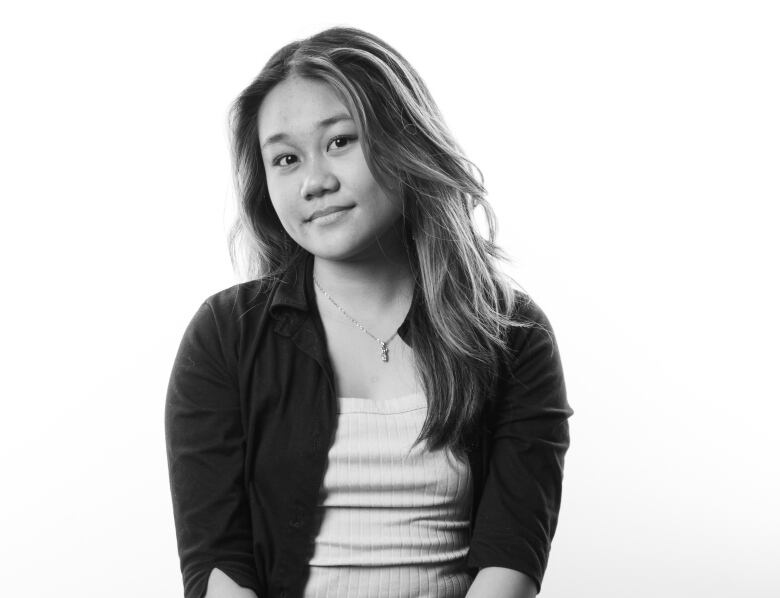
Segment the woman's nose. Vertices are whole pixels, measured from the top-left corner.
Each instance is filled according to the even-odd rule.
[[[315,159],[309,162],[305,177],[302,183],[300,193],[303,199],[310,199],[321,196],[329,192],[337,191],[339,187],[339,182],[336,176],[327,166],[327,161]]]

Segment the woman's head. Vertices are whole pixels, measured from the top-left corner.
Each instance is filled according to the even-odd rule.
[[[495,218],[473,167],[452,137],[422,79],[400,54],[380,39],[354,28],[333,28],[281,48],[235,102],[231,114],[236,178],[239,192],[239,217],[231,238],[232,258],[238,264],[238,247],[248,248],[248,274],[270,283],[309,252],[324,257],[343,257],[376,246],[395,243],[405,249],[422,304],[410,318],[411,343],[418,372],[429,401],[428,417],[420,435],[433,449],[449,444],[463,449],[466,435],[473,432],[502,360],[508,357],[506,341],[508,327],[522,324],[511,318],[516,298],[510,279],[496,267],[495,260],[506,258],[495,244]],[[305,221],[315,210],[333,205],[352,208],[319,223]],[[487,238],[478,233],[473,210],[481,204],[488,225]]]
[[[449,260],[445,254],[479,244],[472,220],[473,207],[482,201],[483,188],[448,131],[427,88],[412,66],[392,47],[371,34],[352,28],[331,28],[302,41],[292,42],[276,52],[253,82],[241,94],[232,108],[232,123],[236,173],[240,199],[240,219],[234,231],[234,259],[238,243],[244,241],[249,251],[250,277],[274,275],[291,265],[304,249],[310,252],[335,250],[316,245],[300,217],[330,202],[316,200],[316,193],[328,193],[334,185],[344,184],[327,171],[336,162],[327,162],[310,182],[300,166],[292,166],[301,147],[261,147],[268,137],[283,133],[284,126],[314,124],[312,116],[290,123],[293,112],[292,100],[313,105],[324,99],[332,114],[320,103],[318,112],[326,118],[345,111],[352,120],[333,124],[330,132],[357,139],[358,150],[371,176],[390,203],[384,210],[373,211],[380,218],[373,232],[384,232],[389,208],[400,215],[393,229],[409,245],[413,234],[423,246],[428,239],[442,241],[431,248],[433,261]],[[274,167],[270,161],[284,153],[292,154],[281,168]],[[297,185],[300,198],[296,207],[290,211],[293,187]],[[294,141],[315,147],[312,135]],[[486,206],[492,236],[492,214]],[[294,86],[309,97],[293,93]],[[353,140],[336,141],[349,145]]]

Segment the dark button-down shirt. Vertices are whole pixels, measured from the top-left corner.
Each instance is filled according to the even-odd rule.
[[[203,598],[212,568],[219,568],[240,585],[251,588],[261,597],[302,597],[317,532],[315,513],[337,423],[338,401],[322,323],[316,305],[312,281],[313,257],[309,255],[270,286],[253,281],[234,286],[205,299],[186,329],[172,368],[165,410],[166,441],[175,526],[186,598]],[[472,575],[483,567],[496,566],[520,570],[541,585],[559,513],[564,457],[569,444],[568,417],[573,413],[567,402],[560,357],[549,321],[537,305],[518,294],[516,316],[534,323],[533,327],[512,328],[509,337],[513,358],[497,376],[493,390],[494,406],[483,417],[482,432],[471,441],[467,453],[474,483],[468,567]],[[398,333],[413,348],[410,320],[421,301],[418,292]]]

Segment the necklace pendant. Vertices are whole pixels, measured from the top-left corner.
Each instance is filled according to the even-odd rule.
[[[383,362],[388,362],[388,347],[385,342],[381,342],[381,358]]]

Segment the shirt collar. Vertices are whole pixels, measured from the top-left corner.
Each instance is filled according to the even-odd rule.
[[[294,261],[282,274],[273,294],[271,300],[270,310],[272,315],[278,319],[278,315],[283,311],[285,307],[293,308],[299,311],[309,311],[309,304],[307,300],[307,280],[313,281],[313,255],[307,252],[302,257]],[[314,297],[310,290],[308,296]],[[313,282],[308,283],[313,286]]]
[[[283,314],[288,313],[294,318],[305,316],[306,312],[317,313],[314,295],[313,273],[314,255],[306,251],[303,257],[294,262],[282,275],[272,295],[269,311],[276,320],[284,320]],[[409,343],[409,330],[415,311],[421,307],[422,299],[419,289],[415,287],[412,304],[404,320],[398,329],[398,333],[405,342]]]

